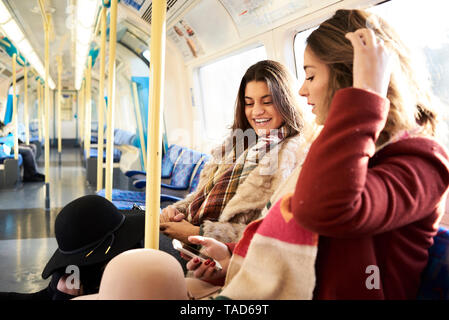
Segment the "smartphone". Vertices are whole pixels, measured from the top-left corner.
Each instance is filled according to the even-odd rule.
[[[201,262],[203,262],[209,259],[215,262],[215,264],[214,268],[219,271],[223,269],[219,262],[204,254],[192,247],[183,243],[176,239],[173,239],[172,243],[174,248],[175,249],[180,252],[192,258],[196,258],[195,257],[199,258]]]

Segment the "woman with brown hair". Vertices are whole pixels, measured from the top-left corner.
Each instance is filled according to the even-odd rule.
[[[216,270],[212,261],[189,260],[188,267],[196,277],[211,282],[227,276],[220,294],[228,299],[416,299],[421,276],[428,259],[428,251],[443,213],[449,182],[449,158],[445,148],[437,141],[437,112],[431,109],[429,90],[416,81],[405,47],[394,32],[379,18],[360,10],[340,10],[310,35],[304,57],[305,81],[300,91],[312,107],[318,124],[324,125],[318,137],[312,144],[304,162],[273,196],[271,208],[264,217],[248,225],[241,240],[235,245],[221,243],[211,238],[189,237],[190,242],[203,245],[203,251],[220,263],[223,270]],[[199,285],[175,276],[179,274],[173,261],[168,261],[165,255],[153,250],[136,250],[120,255],[107,266],[97,299],[179,299],[191,297]],[[172,268],[166,273],[150,261],[163,261]],[[120,291],[115,288],[117,280],[124,284]],[[168,290],[161,278],[171,282]],[[149,268],[138,269],[142,262]],[[131,269],[125,276],[119,271]]]
[[[241,80],[237,96],[234,121],[231,133],[220,146],[212,150],[212,158],[202,170],[198,189],[184,199],[162,210],[161,219],[161,230],[165,235],[188,243],[187,237],[193,235],[201,235],[214,238],[223,242],[237,242],[248,223],[258,218],[262,210],[273,193],[283,180],[289,176],[298,163],[297,156],[300,142],[305,140],[303,133],[304,122],[291,76],[284,66],[275,61],[265,60],[255,64],[248,69]]]
[[[410,52],[386,23],[374,15],[358,10],[339,10],[333,17],[325,22],[309,36],[304,56],[305,81],[299,93],[307,99],[319,121],[324,127],[312,146],[302,169],[291,204],[294,217],[299,224],[319,235],[316,267],[317,281],[313,297],[319,299],[416,299],[421,276],[427,262],[428,252],[442,216],[449,182],[448,157],[446,149],[439,143],[438,120],[435,103],[431,102],[431,91],[426,77],[418,77],[412,65]]]

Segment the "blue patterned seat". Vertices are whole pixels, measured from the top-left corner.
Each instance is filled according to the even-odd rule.
[[[210,160],[211,156],[206,154],[203,154],[199,162],[199,163],[194,170],[192,180],[191,178],[190,187],[188,193],[194,192],[196,189],[198,185],[200,177],[201,172],[203,169],[205,164]],[[164,204],[164,206],[181,200],[184,198],[177,195],[171,194],[161,194],[161,204]]]
[[[29,126],[30,142],[33,142],[38,141],[43,145],[44,143],[44,138],[42,137],[43,138],[39,141],[39,132],[38,123],[37,121],[32,121],[34,122],[30,122]]]
[[[113,155],[113,162],[117,163],[120,162],[121,155],[121,151],[118,149],[114,148]],[[98,149],[96,148],[91,148],[90,151],[90,158],[97,158],[98,156]],[[104,148],[103,153],[103,160],[105,163],[106,159],[106,148]],[[84,156],[86,159],[86,155],[84,150]]]
[[[210,160],[211,156],[209,155],[203,155],[203,156],[199,165],[194,172],[194,175],[191,182],[190,187],[190,193],[196,190],[197,187],[199,182],[200,176],[200,174],[205,164]]]
[[[418,295],[418,299],[423,300],[449,300],[449,230],[442,227],[440,227],[434,239],[434,244],[429,249],[429,261],[422,275],[422,280]]]
[[[161,178],[164,179],[168,179],[171,177],[174,166],[179,157],[181,153],[184,148],[173,144],[168,149],[162,160],[161,169]]]
[[[163,183],[169,182],[171,177],[174,166],[184,148],[177,145],[171,145],[163,156],[161,166],[161,178]],[[136,188],[143,189],[146,185],[146,171],[140,171],[132,170],[134,171],[129,171],[124,174],[133,180],[133,184]]]
[[[161,205],[165,201],[174,202],[183,198],[186,194],[195,190],[198,184],[200,174],[206,162],[210,159],[210,155],[203,154],[196,151],[174,145],[172,145],[164,158],[166,163],[173,167],[171,174],[170,184],[161,184]],[[126,190],[112,189],[112,201],[120,210],[128,210],[132,208],[134,204],[144,205],[145,201],[145,192],[141,192]],[[145,175],[145,172],[139,171],[130,171],[125,174],[130,178]],[[105,197],[105,191],[104,189],[96,193],[99,195]],[[147,181],[141,180],[144,187]],[[177,156],[175,160],[173,158]]]
[[[125,130],[119,129],[115,129],[114,132],[114,144],[117,145],[133,145],[133,141],[136,135],[133,133]]]
[[[161,167],[162,171],[161,178],[170,178],[175,164],[184,148],[176,145],[172,145],[164,156],[162,160],[162,165]],[[130,207],[131,209],[133,203],[129,204],[123,202],[133,202],[131,201],[139,202],[137,201],[145,202],[145,192],[141,192],[125,190],[114,189],[112,192],[112,201],[123,201],[118,204],[122,207],[119,208]],[[129,171],[124,174],[132,179],[136,179],[136,177],[145,178],[146,174],[144,171]],[[105,190],[103,189],[96,193],[104,197],[105,195]],[[91,154],[92,156],[92,151],[97,149],[91,149]],[[144,187],[146,183],[142,186]]]
[[[174,166],[170,182],[169,184],[161,183],[161,194],[169,194],[178,196],[182,197],[188,193],[190,186],[192,175],[195,168],[199,162],[202,157],[202,153],[189,149],[184,149],[181,153]]]

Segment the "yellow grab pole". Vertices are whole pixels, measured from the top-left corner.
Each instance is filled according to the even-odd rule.
[[[24,107],[25,135],[26,144],[29,145],[30,143],[29,121],[29,117],[28,94],[28,72],[26,64],[24,67]]]
[[[166,0],[153,0],[152,5],[151,43],[150,48],[151,52],[150,67],[150,106],[148,114],[148,137],[151,137],[151,142],[148,138],[147,153],[147,181],[149,184],[146,188],[146,212],[145,235],[145,248],[159,249],[159,227],[160,205],[161,162],[162,135],[161,126],[163,107],[164,78],[165,62],[165,49],[166,27],[165,21],[166,11]]]
[[[41,106],[40,123],[42,135],[42,139],[45,139],[45,129],[46,131],[45,124],[45,102],[44,98],[45,92],[45,85],[41,83],[40,90],[41,88]]]
[[[110,13],[110,22],[109,45],[108,87],[108,97],[107,120],[107,133],[106,156],[105,186],[105,198],[112,201],[113,168],[114,127],[115,115],[115,104],[116,66],[115,62],[116,58],[116,47],[117,15],[117,0],[111,0]]]
[[[57,121],[58,129],[57,133],[58,137],[58,153],[60,154],[62,151],[62,146],[61,127],[62,123],[61,122],[61,86],[62,78],[61,80],[62,68],[62,61],[61,56],[58,56],[58,84],[57,105],[57,114],[58,112]]]
[[[38,132],[39,142],[42,141],[42,125],[41,120],[42,122],[42,88],[41,84],[39,80],[37,80],[37,85],[38,103],[38,123],[37,121],[38,128]]]
[[[83,143],[84,139],[84,113],[85,109],[84,98],[84,81],[83,79],[81,86],[81,88],[79,94],[79,103],[80,123],[80,142]],[[83,144],[83,148],[84,150],[84,146]]]
[[[45,145],[44,149],[45,153],[45,183],[49,183],[49,179],[50,151],[50,142],[49,138],[50,132],[49,128],[50,106],[49,78],[49,39],[50,35],[49,34],[49,26],[47,22],[44,26],[45,34],[45,93],[44,100],[45,112],[44,110],[45,116],[45,129],[44,133],[45,137]],[[47,20],[48,22],[48,15]]]
[[[104,103],[105,105],[104,96],[105,67],[106,40],[106,9],[107,8],[103,7],[101,13],[101,36],[100,59],[100,65],[98,103],[98,142],[97,171],[97,191],[101,190],[103,186],[103,167],[104,131]]]
[[[147,167],[146,163],[147,161],[146,156],[146,152],[144,136],[142,123],[142,119],[140,109],[139,99],[138,97],[137,86],[135,82],[132,82],[133,91],[135,108],[136,110],[137,121],[139,133],[140,141],[144,163],[144,170],[145,172]]]
[[[108,117],[107,124],[106,147],[106,170],[105,195],[108,200],[112,201],[112,185],[113,171],[114,139],[115,102],[115,52],[117,41],[117,0],[111,0],[109,35],[109,45],[108,88]]]
[[[88,58],[88,67],[86,71],[86,85],[85,92],[86,106],[85,119],[86,117],[85,126],[85,142],[86,158],[90,158],[90,151],[91,129],[91,76],[92,62],[92,58],[90,55]]]
[[[14,127],[13,131],[14,149],[14,159],[18,160],[18,125],[17,108],[17,104],[16,83],[16,54],[14,53],[12,57],[12,61],[13,81],[13,115],[12,120]]]

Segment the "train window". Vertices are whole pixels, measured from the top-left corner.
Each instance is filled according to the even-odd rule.
[[[259,46],[233,55],[206,65],[202,66],[198,69],[199,86],[201,91],[202,121],[207,137],[208,138],[217,142],[223,139],[227,132],[233,121],[235,103],[241,78],[248,67],[260,60],[267,59],[266,51],[264,46]]]
[[[306,40],[308,36],[309,36],[311,32],[316,29],[316,27],[314,28],[308,29],[300,32],[295,35],[294,42],[294,50],[296,70],[296,75],[301,85],[304,80],[305,75],[304,72],[303,68],[304,52],[306,45]]]
[[[416,0],[412,1],[398,0],[386,2],[368,9],[372,12],[380,16],[395,28],[405,43],[411,48],[412,52],[421,56],[420,58],[425,59],[430,76],[433,89],[434,92],[444,104],[449,104],[449,62],[447,58],[449,51],[449,22],[447,18],[447,14],[449,7],[447,0]],[[406,14],[404,14],[404,8],[406,8]]]
[[[396,29],[405,43],[410,47],[413,53],[418,55],[418,58],[425,59],[429,71],[434,92],[444,104],[449,104],[449,60],[446,58],[449,52],[449,22],[446,17],[449,4],[446,0],[415,0],[413,1],[399,0],[388,1],[372,7],[367,10],[380,16]],[[298,79],[302,82],[304,75],[302,68],[303,62],[303,54],[305,46],[305,41],[308,36],[315,28],[298,33],[295,37],[294,46],[297,74]],[[428,9],[427,15],[422,13]],[[403,14],[406,7],[407,14]]]

